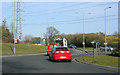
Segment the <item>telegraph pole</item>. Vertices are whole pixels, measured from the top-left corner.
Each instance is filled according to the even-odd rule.
[[[14,1],[14,55],[15,53],[15,33],[16,35],[15,26],[15,0]]]

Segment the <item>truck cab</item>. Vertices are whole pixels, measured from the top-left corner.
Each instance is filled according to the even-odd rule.
[[[58,47],[58,44],[54,43],[50,43],[48,46],[47,50],[47,54],[48,56],[50,52],[51,52],[54,47]]]

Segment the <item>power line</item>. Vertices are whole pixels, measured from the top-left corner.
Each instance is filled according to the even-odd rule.
[[[92,21],[85,21],[85,23],[89,23],[94,22],[103,21],[105,20],[94,20]],[[69,22],[67,23],[59,23],[62,24],[71,24],[80,23],[84,23],[82,22]],[[120,18],[115,18],[113,19],[107,19],[109,20],[107,21],[112,20],[120,19]]]
[[[60,24],[69,24],[72,23],[70,24],[74,23],[72,24],[79,23],[84,23],[79,21],[80,22],[70,21],[68,23],[64,22],[58,23]],[[44,25],[42,26],[46,25],[46,23],[42,23],[40,24],[32,23],[34,24],[30,23],[32,24],[24,24],[27,25]],[[105,21],[103,20],[95,20],[91,21],[84,21],[87,23],[100,21]],[[113,20],[120,19],[120,18],[113,18],[111,19],[107,19],[109,22],[109,20]],[[59,22],[55,22],[57,23]],[[53,21],[53,23],[54,23],[54,22]],[[50,23],[49,22],[49,24],[50,24]]]
[[[100,4],[87,7],[89,6],[85,7],[83,7],[74,9],[70,9],[61,11],[57,11],[53,12],[44,13],[38,14],[40,15],[53,13],[57,13],[60,12],[58,13],[62,12],[66,12],[76,10],[83,9],[94,8],[100,6],[112,4],[116,4],[114,3],[108,3],[104,4]],[[39,13],[41,11],[37,11],[36,13]],[[27,14],[29,14],[28,12]],[[46,12],[47,12],[47,11],[46,10]],[[33,16],[34,16],[34,15],[33,14]],[[37,14],[37,16],[38,16],[38,15]],[[35,13],[35,12],[34,12],[34,13]]]
[[[92,21],[84,21],[87,23],[94,22],[103,21],[105,20],[96,20]],[[116,20],[120,19],[120,18],[115,18],[111,19],[107,19],[107,21]],[[71,22],[75,24],[76,23],[84,23],[82,22]],[[69,24],[69,23],[68,22],[68,24]]]
[[[61,21],[49,22],[50,25],[50,23],[54,23],[67,22],[73,22],[78,21],[82,21],[84,19],[75,19],[71,20],[63,20]],[[90,20],[97,19],[104,18],[104,16],[97,16],[97,17],[85,18],[85,20]],[[119,15],[109,15],[107,16],[105,17],[112,17],[117,16]],[[47,24],[45,23],[40,23],[43,24]]]
[[[85,20],[89,20],[101,18],[104,18],[104,16],[98,16],[98,17],[86,18],[85,19]],[[79,21],[84,19],[75,19],[74,20],[70,20],[58,21],[55,22],[64,22],[75,21]],[[105,17],[111,17],[116,16],[118,15],[109,15]],[[49,23],[51,23],[50,21]]]
[[[82,5],[90,3],[91,2],[86,2],[88,3],[80,3],[67,6],[65,6],[57,8],[45,10],[41,11],[37,11],[40,12],[45,12],[57,10],[68,8],[80,5]],[[34,13],[36,12],[32,12],[30,13]],[[29,14],[28,12],[27,14]]]
[[[94,20],[92,21],[85,21],[85,23],[89,23],[101,21],[105,21],[103,20]],[[68,23],[58,23],[61,24],[73,24],[80,23],[84,23],[82,22],[70,22]],[[109,19],[106,21],[116,20],[120,19],[120,18],[115,18],[111,19]],[[38,25],[39,25],[39,24],[38,23]]]

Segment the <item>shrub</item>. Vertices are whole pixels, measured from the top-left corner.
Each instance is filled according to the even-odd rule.
[[[111,55],[115,56],[119,56],[120,58],[120,48],[115,49],[114,51],[112,51]]]
[[[113,47],[118,47],[118,42],[110,42],[112,43],[109,43],[107,44]]]

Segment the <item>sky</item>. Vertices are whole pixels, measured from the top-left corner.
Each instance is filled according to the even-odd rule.
[[[23,38],[25,35],[31,35],[35,37],[43,37],[43,34],[46,33],[46,28],[50,26],[52,26],[56,28],[62,35],[62,33],[66,34],[70,34],[83,33],[83,16],[84,18],[84,32],[86,33],[90,33],[103,32],[104,34],[105,28],[105,20],[104,9],[109,7],[113,7],[112,8],[106,9],[106,27],[107,35],[112,35],[113,33],[118,31],[118,2],[23,2],[25,3],[21,3],[21,18],[23,21],[21,22],[22,26],[22,34]],[[2,5],[2,20],[6,19],[7,21],[7,27],[11,30],[12,21],[13,23],[14,21],[14,2],[3,2]],[[15,15],[17,15],[16,13]],[[17,3],[16,4],[17,6]]]

